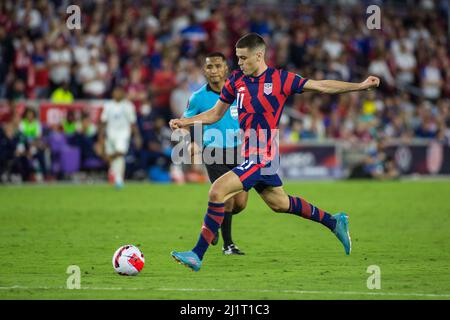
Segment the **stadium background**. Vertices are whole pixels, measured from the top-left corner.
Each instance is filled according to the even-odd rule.
[[[205,53],[221,50],[228,58],[231,69],[235,69],[234,42],[246,32],[256,32],[264,36],[269,45],[268,60],[270,65],[285,68],[314,79],[335,79],[357,82],[372,74],[382,77],[382,85],[377,91],[336,96],[309,94],[296,96],[289,100],[281,125],[281,144],[323,146],[303,149],[290,148],[289,164],[296,163],[302,166],[301,171],[281,170],[287,178],[365,176],[394,177],[400,174],[450,173],[450,110],[450,62],[448,36],[448,1],[381,1],[382,30],[369,30],[366,25],[368,4],[363,1],[318,1],[313,5],[284,0],[282,9],[273,1],[121,1],[74,1],[81,9],[81,29],[69,30],[66,24],[68,1],[2,1],[0,19],[1,58],[0,63],[0,105],[2,182],[70,180],[85,180],[92,176],[76,174],[80,172],[106,172],[101,148],[96,142],[96,127],[103,100],[111,98],[112,88],[116,85],[124,86],[139,115],[138,123],[144,142],[140,151],[132,146],[127,158],[127,177],[132,179],[182,182],[196,177],[182,175],[170,165],[171,140],[166,122],[172,117],[181,117],[189,96],[205,83],[201,68]],[[23,118],[26,108],[34,110],[42,132],[34,132]],[[431,140],[439,142],[429,148]],[[433,159],[426,158],[430,152]]]
[[[1,253],[4,257],[14,247],[19,252],[13,262],[5,262],[0,269],[0,298],[248,298],[252,299],[343,298],[450,298],[449,212],[450,134],[450,85],[449,2],[444,0],[378,1],[283,1],[282,7],[275,1],[22,1],[3,0],[0,4],[0,175],[3,185],[0,189]],[[349,208],[355,244],[352,260],[344,260],[333,239],[313,226],[269,214],[261,201],[252,192],[247,210],[234,220],[235,239],[249,253],[243,260],[229,260],[214,249],[200,275],[185,277],[186,272],[170,261],[169,252],[196,240],[209,184],[161,185],[154,182],[203,181],[200,177],[170,165],[171,140],[167,121],[182,114],[189,96],[205,82],[201,68],[205,53],[218,50],[228,56],[230,68],[235,69],[234,42],[249,31],[263,35],[269,45],[268,63],[314,79],[334,79],[357,82],[372,74],[381,77],[382,86],[375,91],[334,96],[307,93],[290,98],[280,125],[284,164],[280,172],[288,180],[349,177],[388,180],[403,176],[443,176],[437,180],[413,181],[287,182],[286,189],[330,210]],[[132,144],[127,159],[127,178],[151,183],[129,184],[120,193],[103,184],[51,184],[40,187],[45,182],[106,182],[106,169],[100,145],[96,144],[97,120],[103,103],[116,85],[124,86],[138,113],[138,123],[145,144],[139,151]],[[125,242],[139,245],[150,261],[140,276],[129,280],[115,275],[109,263],[113,251]],[[366,270],[370,263],[380,265],[385,276],[381,293],[366,290]],[[64,291],[68,264],[80,265],[83,278],[81,292]],[[66,8],[72,3],[81,6],[81,30],[68,30]],[[366,8],[373,3],[381,7],[381,30],[368,30]]]

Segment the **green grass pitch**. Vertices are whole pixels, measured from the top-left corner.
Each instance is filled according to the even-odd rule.
[[[287,193],[302,196],[326,211],[346,211],[350,217],[350,230],[353,242],[352,255],[346,256],[343,248],[333,234],[321,225],[292,215],[272,213],[255,192],[251,191],[247,209],[233,219],[233,237],[239,247],[246,252],[246,256],[224,256],[221,251],[222,241],[207,252],[202,269],[197,274],[174,262],[170,255],[171,250],[190,250],[197,240],[207,203],[208,185],[175,185],[129,184],[120,192],[106,185],[0,186],[0,299],[303,299],[450,299],[450,181],[351,182],[325,182],[285,183]],[[111,262],[114,251],[123,244],[138,244],[147,259],[142,273],[135,277],[125,277],[115,274]],[[78,265],[81,271],[81,290],[66,289],[68,265]],[[368,290],[367,285],[367,268],[373,264],[381,269],[381,289]]]

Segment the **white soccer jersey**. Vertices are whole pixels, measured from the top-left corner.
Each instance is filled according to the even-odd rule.
[[[133,104],[127,100],[123,100],[119,102],[112,100],[105,103],[101,116],[101,121],[106,123],[106,134],[108,138],[113,138],[117,137],[122,138],[129,138],[131,135],[131,125],[136,122],[136,113]]]

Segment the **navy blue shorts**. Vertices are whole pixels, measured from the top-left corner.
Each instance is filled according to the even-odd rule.
[[[282,186],[282,182],[278,174],[266,175],[261,175],[261,169],[265,167],[268,164],[255,163],[249,160],[245,160],[241,165],[236,167],[231,170],[238,176],[243,185],[243,190],[248,191],[253,187],[260,194],[265,188],[270,187],[277,187]]]

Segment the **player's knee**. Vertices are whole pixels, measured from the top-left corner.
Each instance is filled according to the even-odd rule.
[[[210,203],[211,202],[218,203],[223,202],[224,196],[222,192],[217,188],[216,189],[213,185],[210,190],[208,195]]]
[[[269,205],[272,210],[277,213],[281,213],[286,212],[286,209],[282,206],[276,203],[270,203]]]

